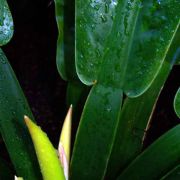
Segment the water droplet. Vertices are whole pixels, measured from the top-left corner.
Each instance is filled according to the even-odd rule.
[[[109,106],[107,106],[106,109],[107,112],[111,112],[112,108]]]
[[[107,3],[105,3],[105,13],[109,13],[109,4]]]
[[[161,0],[157,0],[157,2],[160,6],[161,3]]]
[[[105,15],[101,14],[100,17],[103,23],[107,22],[107,17]]]

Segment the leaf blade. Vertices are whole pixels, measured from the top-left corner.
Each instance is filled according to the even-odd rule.
[[[0,105],[0,132],[6,145],[9,154],[18,176],[26,178],[28,180],[32,180],[41,179],[41,174],[40,176],[39,168],[31,140],[25,125],[23,121],[23,117],[24,113],[28,114],[33,120],[33,116],[26,99],[25,98],[21,88],[9,63],[5,55],[0,48],[0,100],[1,98]],[[16,148],[16,151],[13,149]]]
[[[119,111],[121,107],[122,96],[122,92],[117,89],[111,88],[106,88],[102,86],[97,84],[92,88],[88,98],[85,105],[76,137],[71,163],[70,179],[102,179],[104,175],[108,160],[108,155],[109,157],[111,151],[112,143],[114,139],[114,134],[116,130],[116,121],[119,114]],[[82,166],[86,170],[82,171]],[[96,104],[96,106],[93,105]]]
[[[177,125],[177,126],[170,130],[162,136],[151,145],[133,161],[122,173],[117,179],[128,179],[126,180],[132,179],[136,180],[137,179],[147,179],[147,180],[160,178],[164,173],[168,172],[169,169],[173,167],[179,163],[180,153],[180,140],[179,142],[180,136],[179,132],[180,130],[180,125]],[[154,158],[154,157],[158,157],[159,158]],[[156,167],[153,166],[156,164]]]
[[[6,0],[1,0],[0,3],[0,47],[8,43],[12,37],[13,35],[14,30],[13,29],[13,21],[12,16],[7,3]]]

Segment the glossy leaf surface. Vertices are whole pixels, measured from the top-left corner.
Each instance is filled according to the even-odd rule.
[[[115,133],[116,129],[117,121],[119,113],[121,106],[122,97],[122,93],[119,89],[111,88],[106,88],[98,84],[96,84],[91,90],[85,105],[76,137],[71,164],[70,179],[74,180],[81,179],[85,179],[89,180],[96,179],[102,179],[105,173],[105,170],[108,162],[108,158],[110,154]]]
[[[179,118],[180,118],[180,88],[179,88],[175,96],[174,103],[174,108],[176,113]]]
[[[163,174],[167,173],[170,169],[179,164],[180,154],[180,125],[177,125],[176,127],[172,129],[162,136],[151,145],[141,154],[126,168],[118,178],[118,180],[132,180],[147,179],[145,180],[159,179],[162,175]]]
[[[7,44],[9,42],[13,35],[13,21],[12,16],[7,3],[6,0],[0,0],[0,46]]]
[[[89,85],[94,83],[92,82],[97,79],[98,71],[100,64],[101,66],[103,52],[104,50],[104,45],[106,38],[109,34],[112,27],[114,17],[115,13],[115,8],[119,2],[117,0],[113,1],[93,0],[91,1],[87,0],[81,1],[83,0],[76,0],[76,37],[76,61],[77,71],[78,75],[82,82]]]
[[[150,0],[141,2],[137,0],[131,2],[126,0],[116,3],[115,13],[112,27],[108,33],[104,27],[103,29],[100,23],[99,33],[105,32],[110,35],[103,41],[103,54],[101,58],[92,59],[93,56],[83,51],[83,46],[91,52],[90,47],[84,45],[84,39],[94,38],[89,31],[91,25],[93,25],[90,20],[90,14],[82,14],[87,8],[91,9],[89,1],[82,2],[79,0],[76,6],[77,11],[76,18],[76,48],[77,54],[76,59],[77,71],[81,81],[87,84],[91,84],[95,80],[106,86],[111,86],[123,89],[128,96],[135,97],[143,93],[150,85],[156,76],[162,64],[175,33],[179,25],[180,14],[178,10],[180,7],[178,0],[163,1],[160,3],[157,1]],[[97,39],[93,44],[90,40],[86,42],[91,45],[100,43]],[[91,17],[98,12],[94,9],[91,13]],[[87,32],[85,36],[82,31]],[[92,1],[95,2],[103,2],[101,1]],[[91,49],[98,49],[94,47]]]
[[[142,151],[143,143],[151,118],[154,109],[156,105],[156,102],[160,93],[173,66],[176,61],[177,48],[175,48],[177,44],[177,40],[178,34],[176,34],[167,55],[165,60],[156,78],[149,89],[142,95],[136,98],[129,98],[127,97],[123,105],[120,117],[116,136],[115,140],[110,159],[108,164],[107,173],[106,175],[108,179],[112,179],[116,177],[119,172],[127,166],[130,161],[131,161]]]
[[[65,179],[62,167],[58,158],[57,152],[56,151],[46,134],[41,129],[41,128],[34,123],[26,116],[24,118],[27,126],[28,128],[33,142],[37,156],[40,166],[43,177],[43,180],[65,180]]]
[[[10,65],[2,50],[0,48],[0,132],[6,145],[7,149],[16,171],[18,176],[23,177],[27,180],[37,180],[41,179],[38,163],[37,162],[35,153],[32,142],[30,138],[29,134],[25,125],[23,119],[24,114],[26,114],[32,118],[33,118],[31,111],[25,98],[20,86]]]

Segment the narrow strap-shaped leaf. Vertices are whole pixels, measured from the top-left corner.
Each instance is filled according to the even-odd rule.
[[[34,123],[26,116],[24,118],[27,126],[29,130],[31,137],[33,141],[37,156],[40,166],[43,177],[43,180],[65,180],[65,179],[62,167],[58,158],[57,152],[51,143],[46,134],[46,133],[43,132],[40,127],[39,127]]]
[[[13,178],[13,176],[12,172],[4,159],[0,158],[0,179],[3,180],[12,180]]]
[[[59,34],[57,44],[56,62],[58,70],[58,71],[63,79],[65,80],[72,81],[79,81],[79,80],[76,73],[75,66],[75,60],[74,56],[75,53],[74,48],[75,44],[74,39],[74,0],[65,0],[67,1],[61,0],[55,0],[56,13],[56,17],[58,28],[58,32]]]
[[[107,88],[97,84],[91,89],[91,91],[85,105],[76,137],[71,164],[70,179],[75,180],[79,179],[96,180],[102,179],[105,173],[108,161],[108,157],[109,157],[114,139],[119,112],[121,107],[122,97],[122,93],[119,89],[111,88]]]
[[[180,88],[179,88],[175,96],[174,103],[174,108],[176,113],[179,118],[180,118]]]
[[[143,141],[145,137],[147,129],[151,119],[152,114],[156,104],[156,102],[160,93],[163,88],[165,82],[173,66],[176,61],[177,46],[177,37],[179,36],[176,32],[176,35],[172,43],[165,60],[157,76],[150,88],[142,95],[136,98],[126,98],[121,113],[117,130],[117,132],[110,159],[108,165],[106,177],[109,179],[114,179],[121,170],[125,168],[128,164],[131,161],[141,152],[143,145]]]
[[[65,119],[63,125],[61,132],[58,148],[58,152],[62,167],[63,167],[64,173],[66,180],[70,179],[69,178],[69,169],[70,157],[71,141],[71,135],[72,113],[72,106],[71,104]]]
[[[63,79],[66,80],[67,80],[67,76],[65,70],[65,64],[64,59],[65,61],[64,54],[64,0],[55,0],[55,5],[56,19],[58,27],[58,32],[59,34],[57,43],[57,47],[56,60],[58,71]]]
[[[29,134],[25,125],[23,119],[24,114],[26,114],[33,118],[31,111],[26,100],[18,82],[12,69],[9,63],[2,50],[0,48],[0,132],[6,145],[7,149],[16,171],[18,176],[23,177],[27,180],[37,180],[41,179],[41,174],[40,176],[39,168],[36,157],[32,142],[30,138]]]
[[[170,169],[179,164],[180,154],[180,125],[177,125],[176,127],[172,129],[162,136],[151,145],[141,154],[126,168],[118,178],[118,180],[138,180],[143,179],[141,180],[147,179],[145,180],[159,179],[163,174],[167,173]]]
[[[6,0],[0,0],[0,48],[3,45],[7,44],[9,42],[13,35],[13,21],[12,16],[7,3]]]
[[[180,165],[177,166],[170,171],[164,176],[159,180],[179,180],[180,178]]]

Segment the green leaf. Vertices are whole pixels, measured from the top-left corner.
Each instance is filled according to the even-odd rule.
[[[32,118],[33,118],[32,114],[20,86],[10,65],[2,50],[0,48],[0,132],[6,145],[8,151],[18,176],[23,177],[27,180],[39,180],[41,176],[39,170],[39,168],[36,157],[32,142],[30,138],[29,134],[25,125],[23,119],[24,114],[26,114]]]
[[[130,161],[131,161],[141,152],[143,147],[143,143],[151,118],[154,109],[156,105],[156,102],[160,93],[163,88],[165,82],[173,66],[176,61],[175,59],[177,52],[177,48],[175,48],[177,44],[177,38],[179,35],[177,32],[174,38],[165,60],[156,78],[149,89],[142,95],[136,98],[126,98],[125,102],[124,102],[119,121],[115,140],[110,159],[108,164],[107,173],[106,175],[108,179],[114,179],[120,171],[126,167]]]
[[[88,95],[89,91],[90,88],[86,86],[79,81],[71,81],[68,83],[67,90],[67,98],[66,96],[67,101],[67,105],[70,106],[72,103],[73,107],[74,110],[74,108],[77,109],[81,102],[82,103],[84,104],[84,102],[86,99]]]
[[[55,0],[56,15],[56,19],[58,27],[58,32],[59,34],[57,44],[56,64],[57,64],[58,71],[63,79],[65,80],[72,81],[79,81],[76,72],[75,67],[74,48],[74,20],[73,16],[70,16],[69,13],[70,11],[73,15],[74,7],[74,1],[69,0],[63,1],[65,0]]]
[[[55,0],[55,5],[56,19],[58,27],[58,32],[59,34],[57,44],[57,49],[56,60],[58,71],[63,79],[66,80],[67,80],[67,76],[65,70],[64,53],[64,28],[63,30],[64,26],[64,0]]]
[[[82,30],[83,31],[87,32],[86,34],[90,39],[92,36],[89,32],[93,23],[89,22],[89,16],[86,16],[81,9],[85,11],[89,8],[91,11],[91,17],[95,17],[93,15],[99,12],[92,8],[88,0],[84,2],[77,1],[76,9],[78,9],[78,13],[76,15],[76,63],[78,74],[82,82],[86,84],[92,84],[94,80],[105,86],[111,86],[123,89],[128,96],[135,97],[141,94],[149,87],[159,71],[167,52],[173,38],[179,25],[180,13],[178,10],[180,5],[176,0],[163,1],[159,4],[157,1],[149,0],[142,3],[138,0],[132,2],[125,0],[116,3],[115,14],[112,27],[109,33],[107,32],[107,38],[102,41],[104,42],[103,54],[101,58],[92,59],[92,55],[87,56],[83,50],[84,47],[89,50],[89,46],[85,46],[84,42],[85,36],[81,35]],[[92,43],[100,44],[97,39]],[[92,45],[90,40],[86,43]],[[103,7],[101,4],[101,8],[105,7],[105,2]],[[99,28],[101,33],[102,28]]]
[[[57,153],[55,149],[48,138],[46,134],[46,133],[43,132],[40,127],[39,127],[34,123],[26,116],[24,118],[27,126],[29,130],[31,137],[33,141],[37,156],[40,166],[43,177],[43,180],[65,180],[64,173],[59,159]]]
[[[0,179],[3,180],[12,180],[13,178],[13,176],[12,172],[4,159],[0,158]]]
[[[6,0],[0,0],[0,48],[3,45],[7,44],[9,42],[13,35],[13,21],[12,16],[7,3]]]
[[[91,85],[97,79],[98,71],[102,61],[102,57],[103,53],[105,40],[111,30],[115,13],[115,8],[118,0],[112,1],[101,1],[91,0],[93,1],[85,0],[76,0],[76,12],[75,16],[76,20],[76,60],[77,72],[79,77],[84,84]]]
[[[179,88],[175,96],[174,103],[174,108],[176,113],[179,118],[180,118],[180,88]]]
[[[159,180],[179,180],[180,178],[180,165],[177,166],[170,171],[164,176]]]
[[[108,158],[110,154],[115,133],[118,118],[122,100],[122,93],[119,89],[111,88],[107,88],[100,85],[96,84],[91,90],[85,105],[76,137],[71,164],[70,179],[74,180],[81,179],[85,179],[89,180],[96,179],[102,179],[105,173],[105,170],[108,162]]]
[[[177,125],[177,126],[166,133],[157,140],[151,145],[133,161],[122,173],[118,178],[118,180],[132,180],[147,179],[145,180],[159,179],[162,175],[163,174],[167,173],[170,169],[179,164],[180,154],[180,125]]]

